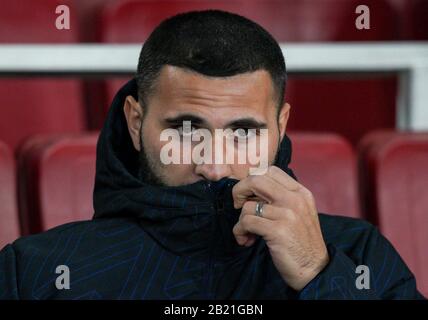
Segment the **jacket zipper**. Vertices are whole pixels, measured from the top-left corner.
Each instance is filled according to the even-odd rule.
[[[211,296],[213,289],[213,285],[214,266],[215,268],[214,261],[214,255],[216,247],[216,233],[218,228],[216,219],[214,219],[213,229],[212,236],[212,244],[210,248],[206,280],[206,286],[207,290],[206,295],[207,299],[212,299],[216,297]],[[212,190],[212,185],[208,181],[208,187],[210,190],[210,192],[214,192],[215,194],[214,208],[215,214],[224,214],[224,204],[223,189],[218,193],[214,190]]]

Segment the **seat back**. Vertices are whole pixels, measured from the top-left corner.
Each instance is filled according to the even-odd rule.
[[[37,136],[27,141],[20,151],[19,159],[20,203],[24,233],[26,234],[40,232],[61,224],[78,220],[87,220],[92,218],[93,212],[92,199],[95,176],[96,148],[98,133],[80,135]]]
[[[377,133],[366,138],[359,148],[364,150],[360,159],[360,175],[365,182],[370,184],[364,194],[368,204],[367,211],[374,219],[382,232],[392,243],[415,274],[418,281],[419,288],[424,294],[428,294],[428,275],[425,268],[428,263],[428,254],[426,248],[428,241],[428,171],[426,167],[428,160],[428,133]]]
[[[292,142],[292,158],[290,166],[296,174],[298,181],[311,191],[315,198],[318,211],[333,214],[355,217],[361,217],[359,203],[359,199],[357,183],[357,165],[355,155],[353,149],[347,141],[339,135],[333,134],[297,133],[294,132],[289,135]]]

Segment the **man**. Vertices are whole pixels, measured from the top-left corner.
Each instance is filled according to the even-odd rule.
[[[202,11],[177,15],[164,21],[155,29],[142,48],[136,78],[124,86],[115,97],[98,142],[94,202],[94,220],[63,225],[41,234],[23,238],[5,247],[0,253],[0,297],[8,299],[414,299],[423,297],[417,291],[414,277],[390,243],[369,223],[355,219],[318,214],[315,201],[310,191],[301,185],[288,167],[291,157],[291,144],[285,133],[291,106],[283,101],[286,76],[284,59],[276,41],[260,26],[240,16],[220,11]],[[269,165],[263,173],[248,175],[254,163],[194,161],[168,164],[160,159],[165,144],[180,145],[185,138],[202,129],[209,132],[219,129],[232,129],[232,141],[258,141],[261,149],[261,131],[267,129],[267,152],[258,149],[258,156],[265,156]],[[160,137],[167,129],[176,129],[179,135],[168,142]],[[357,281],[357,267],[363,265],[367,273],[366,283]],[[68,280],[56,273],[58,267],[66,273]],[[186,151],[197,148],[193,143]],[[237,150],[243,146],[232,144]],[[192,125],[186,131],[185,123]]]

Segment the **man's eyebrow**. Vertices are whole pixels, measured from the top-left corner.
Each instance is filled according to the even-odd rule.
[[[185,114],[180,114],[174,117],[169,117],[164,119],[165,122],[171,125],[178,124],[182,124],[184,120],[185,121],[191,121],[192,124],[198,125],[202,125],[206,124],[206,121],[202,118],[196,115],[187,113]]]
[[[259,121],[251,117],[246,117],[248,118],[243,118],[234,120],[230,122],[226,125],[226,127],[233,128],[252,128],[256,129],[267,128],[267,124],[265,122]]]
[[[183,124],[183,121],[191,121],[192,125],[206,126],[207,124],[206,120],[194,114],[186,113],[184,114],[180,114],[176,116],[172,117],[165,118],[164,120],[167,124],[172,125],[179,125]],[[254,118],[250,117],[245,117],[247,118],[242,118],[233,120],[227,123],[225,127],[228,128],[252,128],[256,129],[267,128],[267,124],[265,122],[259,121]]]

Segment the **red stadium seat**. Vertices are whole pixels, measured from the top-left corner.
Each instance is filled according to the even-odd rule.
[[[82,135],[75,135],[37,136],[27,141],[20,150],[19,161],[19,201],[22,218],[23,232],[27,234],[39,232],[61,224],[73,221],[90,219],[93,213],[92,200],[93,187],[95,176],[96,145],[98,133],[93,133]]]
[[[374,182],[374,176],[371,172],[373,167],[372,162],[372,156],[387,140],[392,138],[399,133],[392,130],[378,130],[365,135],[358,144],[357,148],[359,189],[360,193],[360,202],[362,206],[362,210],[365,214],[366,218],[374,224],[378,225],[378,216],[376,200],[373,196],[375,183]]]
[[[318,211],[333,214],[354,217],[361,217],[359,205],[359,199],[357,185],[357,171],[355,155],[351,146],[345,139],[335,134],[295,133],[289,135],[292,142],[292,160],[290,166],[295,173],[299,181],[312,192],[315,197]]]
[[[428,161],[428,133],[401,133],[382,132],[369,135],[364,139],[359,148],[362,153],[360,160],[360,175],[363,181],[368,184],[364,194],[368,212],[374,219],[382,232],[395,246],[416,276],[420,289],[423,293],[428,294],[428,275],[425,268],[428,263],[428,256],[426,248],[428,241],[428,173],[426,169]]]
[[[11,152],[7,146],[2,142],[0,142],[0,249],[5,245],[15,240],[20,235],[19,228],[19,223],[17,206],[15,176],[15,163]]]
[[[367,30],[358,30],[355,26],[356,13],[355,8],[362,3],[357,0],[321,0],[317,1],[305,0],[262,1],[252,0],[212,1],[138,1],[133,0],[118,2],[105,8],[101,16],[100,41],[112,43],[143,43],[150,33],[162,20],[179,12],[212,8],[225,10],[241,14],[261,24],[280,42],[372,41],[381,40],[399,40],[398,16],[390,3],[384,0],[371,0],[363,3],[370,7],[371,19],[371,28]],[[352,143],[356,143],[363,134],[378,128],[395,128],[396,77],[392,76],[362,77],[357,78],[346,75],[332,77],[295,77],[291,75],[287,90],[286,99],[291,102],[293,108],[293,119],[290,123],[290,130],[333,131],[346,136]],[[107,108],[114,95],[125,79],[107,81],[104,95],[108,100],[102,103]],[[95,116],[104,118],[106,110],[102,113],[94,111]],[[102,120],[98,119],[94,122],[101,124]]]
[[[425,0],[395,0],[397,3],[397,5],[400,9],[402,20],[402,36],[403,40],[428,40],[428,24],[426,23],[426,19],[428,15],[428,2]]]
[[[85,129],[86,124],[81,85],[78,80],[64,79],[26,77],[22,78],[0,78],[0,138],[13,150],[17,147],[29,136],[39,133],[78,132]],[[3,5],[0,11],[0,43],[6,44],[19,43],[73,43],[78,42],[79,31],[78,24],[73,15],[73,7],[70,1],[54,0],[39,0],[31,1],[18,0],[8,1],[8,5]],[[58,30],[55,26],[56,15],[55,10],[59,4],[70,5],[71,30]]]

